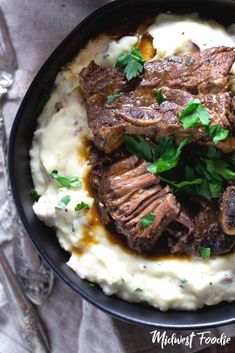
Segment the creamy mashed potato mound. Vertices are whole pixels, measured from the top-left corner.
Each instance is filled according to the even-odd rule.
[[[47,225],[55,228],[61,246],[71,253],[68,265],[82,278],[99,284],[107,295],[115,294],[124,299],[131,302],[146,302],[151,305],[162,310],[170,309],[195,310],[205,305],[214,305],[224,300],[231,301],[235,299],[235,258],[234,254],[209,258],[205,260],[197,257],[188,258],[180,257],[151,258],[124,249],[119,243],[114,241],[105,228],[99,221],[94,209],[94,202],[87,180],[90,168],[88,164],[89,145],[87,142],[89,131],[85,106],[79,91],[78,73],[93,60],[101,66],[112,66],[121,52],[128,50],[139,41],[137,36],[125,36],[117,41],[104,35],[90,41],[72,62],[58,74],[52,94],[38,120],[38,126],[35,132],[32,147],[30,151],[32,176],[35,188],[40,196],[39,200],[33,204],[34,213]],[[153,44],[157,51],[157,57],[161,58],[175,53],[187,46],[189,42],[193,42],[202,49],[220,45],[230,46],[234,44],[224,28],[212,21],[206,22],[199,19],[197,15],[188,16],[162,15],[158,16],[153,24],[149,27],[148,32],[153,36]],[[82,182],[81,188],[63,188],[49,175],[54,169],[64,176],[76,176],[81,178]],[[70,195],[70,201],[64,210],[56,210],[61,198]],[[89,205],[90,209],[83,209],[78,212],[74,211],[75,206],[82,201]]]

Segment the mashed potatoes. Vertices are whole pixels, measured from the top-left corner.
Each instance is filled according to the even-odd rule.
[[[41,196],[33,207],[37,216],[48,225],[55,228],[61,246],[72,253],[68,265],[82,278],[99,284],[107,295],[115,294],[128,301],[135,302],[146,302],[151,305],[162,310],[170,309],[195,310],[206,304],[211,306],[224,300],[231,301],[235,299],[235,256],[231,254],[226,256],[213,257],[206,260],[199,258],[176,258],[172,257],[158,258],[146,257],[124,249],[107,231],[100,222],[94,206],[94,200],[87,181],[90,168],[87,161],[89,152],[89,145],[87,141],[89,134],[87,123],[86,109],[79,91],[78,73],[93,60],[98,64],[104,66],[109,66],[114,64],[117,57],[120,53],[131,48],[138,40],[138,36],[126,36],[117,41],[112,40],[105,36],[101,36],[88,44],[71,63],[58,74],[53,92],[50,99],[39,118],[30,153],[31,159],[31,168],[34,184],[37,191]],[[193,42],[202,49],[220,45],[232,46],[233,42],[226,32],[224,28],[214,22],[207,22],[199,20],[196,15],[191,16],[159,15],[148,31],[152,35],[154,46],[157,50],[157,56],[161,58],[178,52]],[[75,176],[81,178],[83,186],[69,189],[60,186],[50,175],[53,170],[57,170],[61,176]],[[83,202],[90,208],[84,208],[79,211],[74,210],[77,204]],[[70,201],[61,208],[61,201],[66,198]]]

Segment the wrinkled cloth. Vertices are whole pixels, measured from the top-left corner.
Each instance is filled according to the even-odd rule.
[[[47,330],[53,353],[127,353],[155,353],[161,351],[160,344],[152,344],[150,332],[153,328],[138,326],[122,322],[109,316],[83,300],[60,279],[56,279],[54,290],[44,305],[37,309],[40,316]],[[47,57],[65,36],[86,16],[95,9],[109,1],[93,0],[89,1],[69,0],[0,0],[0,5],[5,15],[16,52],[18,63],[15,82],[5,102],[3,112],[7,122],[7,129],[8,133],[20,102],[27,88],[33,77]],[[28,353],[27,347],[18,333],[14,316],[9,307],[0,286],[0,353]],[[170,346],[165,347],[164,351],[168,353],[193,352],[200,348],[198,341],[194,341],[192,350],[182,345]],[[234,334],[235,324],[225,327],[211,330],[211,336],[219,336],[224,331],[228,337]],[[12,247],[9,241],[12,236],[11,231],[5,232],[6,238],[1,237],[0,241],[7,240],[4,244],[4,249],[11,260],[12,258]],[[3,217],[0,213],[1,225],[9,228],[9,224],[4,222]],[[176,334],[188,335],[192,331],[181,331]],[[0,186],[3,181],[0,167]],[[169,337],[174,331],[167,331]]]

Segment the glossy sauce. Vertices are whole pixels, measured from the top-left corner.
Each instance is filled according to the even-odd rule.
[[[182,255],[177,255],[165,254],[160,250],[156,247],[153,253],[140,254],[133,250],[128,246],[126,241],[122,235],[117,233],[114,226],[110,227],[105,227],[102,222],[100,213],[96,200],[93,205],[87,214],[87,216],[89,219],[89,228],[84,226],[82,227],[82,231],[83,235],[81,241],[81,246],[71,248],[72,252],[82,255],[89,247],[97,242],[95,235],[98,227],[102,227],[102,233],[106,236],[110,243],[120,247],[122,251],[129,254],[133,255],[133,254],[141,259],[160,261],[162,259],[190,259],[190,256]],[[79,156],[82,156],[86,161],[89,160],[89,153],[91,146],[91,142],[88,137],[83,137],[83,148],[79,148]],[[89,196],[95,200],[97,198],[90,182],[90,172],[87,172],[83,179],[83,183],[84,187],[88,192]]]

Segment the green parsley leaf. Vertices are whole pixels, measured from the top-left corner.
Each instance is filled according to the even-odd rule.
[[[70,195],[67,195],[65,196],[61,199],[59,203],[55,208],[57,210],[62,210],[66,209],[66,207],[71,200],[71,199]]]
[[[77,204],[74,210],[76,211],[80,211],[82,209],[89,209],[89,205],[86,203],[82,201],[81,203]]]
[[[146,301],[142,301],[141,303],[146,306],[150,306],[149,302],[145,300]]]
[[[143,292],[143,289],[139,288],[137,288],[136,287],[135,292]]]
[[[38,200],[40,196],[37,192],[36,189],[32,188],[30,191],[31,196],[34,201],[38,201]]]
[[[202,258],[205,259],[209,258],[211,255],[211,248],[207,247],[199,246],[199,253]]]
[[[89,281],[88,282],[89,286],[93,287],[97,287],[97,283]]]
[[[178,189],[186,187],[186,186],[195,185],[201,184],[203,180],[202,178],[198,178],[190,181],[182,181],[178,183],[167,179],[162,177],[161,175],[160,178],[160,179],[168,183],[169,184],[173,185],[174,187]]]
[[[194,170],[193,167],[186,165],[185,166],[185,176],[187,180],[192,181],[195,179],[196,179],[196,175]]]
[[[199,99],[194,99],[188,103],[182,112],[178,117],[183,126],[184,129],[193,128],[197,127],[200,121],[209,136],[213,138],[213,142],[216,144],[220,141],[221,141],[227,138],[229,134],[229,131],[221,127],[217,124],[212,125],[208,126],[212,118],[210,114],[200,101]]]
[[[221,184],[217,183],[213,182],[215,183],[210,183],[209,186],[212,198],[219,198],[221,195],[223,191],[223,186]]]
[[[200,122],[204,125],[208,125],[212,117],[211,116],[204,106],[202,105],[200,100],[198,99],[194,99],[188,103],[182,112],[179,116],[179,121],[183,124],[183,128],[185,129],[197,127],[199,122]]]
[[[187,283],[187,280],[185,278],[181,278],[183,279],[180,279],[180,282],[184,284],[185,283]]]
[[[235,180],[235,173],[231,170],[227,167],[229,167],[227,162],[221,159],[214,159],[210,160],[205,160],[207,167],[207,169],[211,176],[211,178],[213,178],[219,182],[220,182],[224,179],[225,180]]]
[[[228,136],[229,135],[229,131],[221,127],[217,124],[213,125],[212,125],[205,127],[205,128],[209,136],[213,138],[213,142],[216,144],[220,141],[221,141],[225,140]]]
[[[151,213],[141,218],[140,223],[142,227],[142,228],[146,228],[153,223],[153,222],[155,218],[155,214]]]
[[[163,102],[166,101],[166,98],[162,91],[162,88],[161,88],[157,90],[156,95],[156,101],[157,101],[159,105]]]
[[[229,164],[230,165],[234,168],[235,168],[235,154],[234,152],[232,153],[226,154],[225,157],[226,160]]]
[[[111,102],[117,98],[118,98],[123,94],[119,92],[117,92],[112,94],[108,96],[107,97],[107,101],[110,102]]]
[[[191,141],[191,137],[187,137],[185,138],[181,141],[179,146],[176,145],[173,138],[172,137],[168,137],[167,139],[160,140],[155,152],[156,157],[157,156],[162,152],[161,156],[153,163],[149,165],[147,169],[150,173],[154,174],[163,172],[171,169],[175,167],[178,163],[180,159],[182,149],[186,145]]]
[[[143,137],[139,136],[134,137],[132,136],[127,135],[125,136],[124,137],[124,142],[128,151],[133,154],[134,154],[143,159],[148,160],[152,160],[152,149],[150,143],[146,141]]]
[[[195,195],[201,196],[209,200],[213,198],[213,196],[211,192],[210,186],[210,182],[208,180],[204,179],[202,183],[200,183],[202,184],[197,186],[195,192],[190,192]]]
[[[53,170],[51,174],[50,174],[52,178],[56,180],[62,187],[68,188],[72,187],[74,188],[81,187],[82,183],[79,177],[66,177],[59,175],[57,170]]]
[[[201,104],[197,107],[197,108],[195,113],[198,114],[199,118],[200,121],[202,125],[208,125],[210,121],[212,118],[212,117],[206,108]]]
[[[212,159],[217,159],[221,158],[221,152],[216,148],[209,146],[207,150],[205,155],[206,155],[207,158]]]
[[[142,56],[141,52],[138,48],[134,47],[130,50],[131,51],[125,53],[121,53],[118,57],[116,61],[115,67],[122,69],[123,69],[127,79],[129,81],[133,78],[137,76],[138,73],[142,73],[144,68],[144,60]]]

